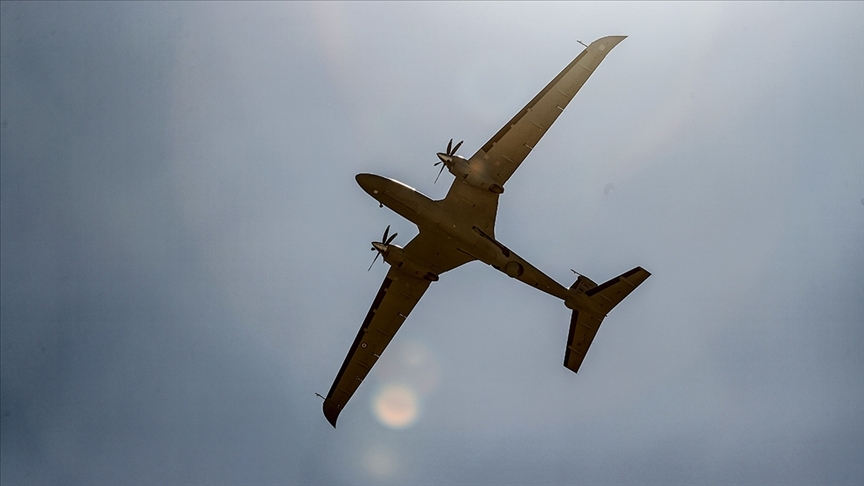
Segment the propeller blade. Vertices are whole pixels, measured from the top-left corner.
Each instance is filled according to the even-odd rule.
[[[447,147],[446,154],[450,155],[453,141],[452,137],[449,142]]]
[[[447,153],[450,155],[454,155],[456,151],[457,151],[464,141],[460,141],[453,149],[452,152]]]
[[[388,225],[385,229],[382,239],[380,243],[385,246],[389,245],[396,237],[399,234],[395,232],[391,235],[389,235],[390,225]],[[377,259],[383,252],[374,246],[379,242],[373,242],[373,246],[370,250],[374,251],[378,250],[378,252],[375,256],[367,271],[370,271]]]
[[[371,270],[372,267],[377,260],[378,256],[380,256],[380,251],[379,254],[378,252],[373,260],[373,261],[370,265],[370,266],[367,270],[367,272]]]
[[[434,183],[437,183],[437,181],[440,177],[441,173],[442,174],[445,167],[443,164],[442,166],[437,177],[436,178]],[[436,165],[438,165],[437,163]]]

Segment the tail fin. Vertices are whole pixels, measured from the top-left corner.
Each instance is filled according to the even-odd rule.
[[[573,371],[577,372],[603,320],[609,312],[638,286],[649,277],[650,273],[639,266],[598,286],[593,281],[581,275],[570,288],[570,297],[566,300],[568,307],[573,309],[564,361],[564,366]]]
[[[570,288],[580,292],[585,292],[593,288],[597,287],[597,284],[588,278],[580,274],[576,281]]]

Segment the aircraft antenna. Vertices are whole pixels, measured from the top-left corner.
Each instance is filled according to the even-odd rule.
[[[577,42],[587,48],[590,47],[584,43],[580,40],[577,40]]]
[[[573,273],[578,275],[579,276],[584,276],[584,275],[578,272],[573,269],[570,269]]]
[[[326,398],[320,394],[316,392],[315,391],[315,395],[322,399],[322,400],[326,400]]]

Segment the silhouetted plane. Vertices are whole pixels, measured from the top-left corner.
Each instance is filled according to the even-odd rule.
[[[473,260],[479,260],[508,275],[562,300],[572,313],[563,366],[577,372],[606,314],[650,275],[645,269],[637,267],[600,285],[581,275],[569,289],[559,284],[495,239],[494,228],[499,196],[503,193],[505,183],[531,151],[605,57],[626,36],[610,36],[594,41],[468,160],[455,154],[462,142],[453,146],[451,138],[446,151],[437,154],[441,166],[438,176],[446,167],[455,178],[446,197],[438,202],[397,181],[372,174],[359,174],[355,177],[359,185],[376,200],[417,225],[420,233],[403,248],[391,243],[397,234],[389,235],[389,225],[380,241],[371,243],[373,248],[391,267],[324,401],[323,410],[328,421],[335,427],[338,416],[430,284],[438,279],[441,274]]]

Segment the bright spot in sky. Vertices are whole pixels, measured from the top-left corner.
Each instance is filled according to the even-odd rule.
[[[373,399],[373,411],[378,420],[385,426],[395,429],[402,429],[413,425],[419,415],[419,400],[417,395],[414,390],[404,385],[394,384],[390,384],[381,388]]]
[[[440,376],[438,365],[433,353],[427,346],[416,340],[408,339],[394,345],[392,351],[388,351],[387,357],[377,362],[377,377],[384,383],[405,383],[410,384],[415,392],[422,396],[429,395],[437,388]]]
[[[378,448],[373,448],[366,453],[363,459],[363,466],[368,473],[375,478],[380,480],[392,476],[396,468],[396,462],[393,453],[389,450]]]
[[[440,375],[436,359],[427,346],[413,339],[407,339],[395,344],[377,364],[376,377],[381,384],[372,399],[372,411],[381,424],[389,428],[400,429],[412,426],[419,417],[422,401],[437,388]]]

